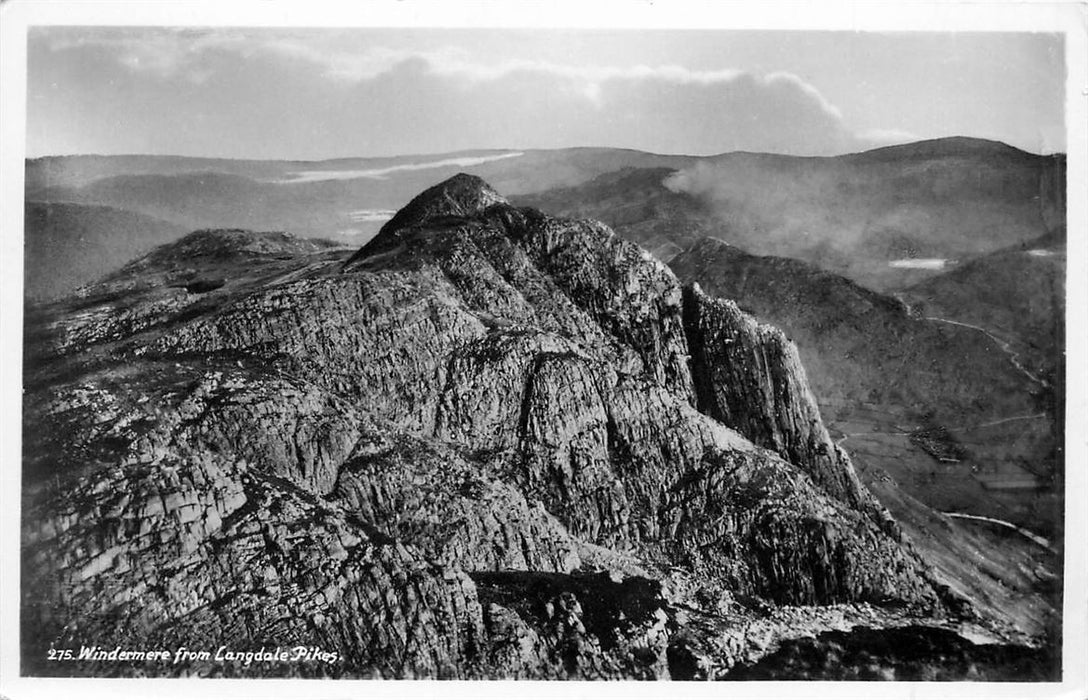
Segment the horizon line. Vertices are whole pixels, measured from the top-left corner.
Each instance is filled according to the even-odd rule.
[[[530,148],[502,147],[484,147],[432,152],[418,152],[387,155],[348,155],[319,158],[219,156],[213,155],[194,155],[171,153],[55,153],[24,157],[25,162],[56,158],[163,158],[230,161],[237,162],[324,163],[343,160],[388,160],[402,158],[428,158],[471,153],[540,152],[553,152],[579,150],[631,151],[653,156],[687,158],[714,158],[731,155],[763,155],[810,159],[833,158],[857,155],[895,148],[942,141],[961,140],[985,142],[1003,146],[1040,157],[1065,156],[1067,151],[1036,152],[1025,149],[997,139],[962,135],[949,135],[876,146],[859,150],[849,150],[829,155],[814,155],[769,151],[758,151],[742,149],[705,154],[681,153],[665,153],[624,146],[602,146],[586,145]]]

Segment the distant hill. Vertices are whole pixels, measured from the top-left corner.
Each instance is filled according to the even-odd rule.
[[[904,289],[900,296],[913,306],[917,314],[945,318],[982,327],[1013,345],[1033,371],[1050,377],[1057,372],[1065,342],[1064,331],[1066,253],[1065,233],[1062,229],[1045,236],[970,260],[952,270]]]
[[[485,178],[519,203],[568,216],[597,218],[667,261],[705,235],[715,235],[754,253],[800,258],[881,291],[896,290],[936,274],[941,270],[890,266],[891,261],[927,258],[962,260],[1034,239],[1062,225],[1064,156],[1035,156],[996,142],[960,138],[923,142],[830,158],[809,158],[740,152],[709,157],[668,156],[621,149],[593,148],[479,151],[386,158],[348,158],[325,161],[254,161],[164,156],[78,156],[38,158],[26,162],[26,200],[104,206],[153,217],[185,230],[222,227],[289,231],[302,236],[331,238],[357,247],[373,237],[399,204],[434,183],[462,171]],[[114,268],[131,259],[125,243],[112,251]],[[110,232],[104,229],[91,235],[107,251]]]
[[[148,216],[106,206],[69,203],[27,202],[25,210],[25,247],[24,268],[26,296],[31,299],[48,299],[64,294],[115,269],[119,260],[126,260],[144,254],[156,246],[181,236],[186,230],[175,224]]]
[[[703,198],[683,192],[674,192],[663,184],[678,171],[672,168],[625,168],[603,174],[585,183],[516,197],[518,203],[548,211],[555,211],[569,217],[595,218],[611,226],[627,238],[637,242],[665,262],[706,235],[720,235],[723,225],[717,218],[713,207]]]
[[[591,216],[615,227],[618,232],[663,254],[665,261],[700,235],[710,233],[753,253],[799,258],[884,292],[939,274],[940,266],[1028,241],[1060,227],[1064,221],[1065,156],[1037,156],[1000,143],[978,139],[947,138],[835,157],[798,157],[768,154],[734,153],[700,159],[672,173],[662,170],[610,173],[578,187],[568,187],[520,198],[519,202],[574,216]],[[913,261],[933,259],[928,270]]]
[[[893,162],[900,163],[910,160],[929,160],[955,157],[966,158],[1004,159],[1021,162],[1035,159],[1039,157],[1004,143],[992,140],[959,136],[953,136],[926,140],[877,148],[857,153],[841,156],[842,160],[858,162]]]
[[[286,230],[302,236],[330,238],[357,247],[371,238],[399,205],[421,190],[462,170],[484,176],[507,192],[520,193],[579,183],[608,171],[633,166],[684,166],[691,158],[658,155],[623,149],[578,148],[557,150],[506,151],[480,150],[445,154],[375,158],[347,158],[323,161],[256,161],[168,156],[56,156],[26,161],[25,201],[104,208],[155,218],[172,226],[176,235],[198,229],[231,227],[258,230]],[[116,244],[111,243],[113,221],[93,216],[80,223],[80,235],[95,242],[95,270],[99,273],[117,268],[164,239],[156,238],[138,250],[134,249],[124,226],[119,229]],[[58,279],[89,279],[65,258],[36,259],[37,251],[49,249],[47,243],[28,246],[31,269],[50,268]],[[27,231],[32,235],[42,227],[36,224]],[[64,282],[58,289],[72,287]]]
[[[371,187],[364,182],[353,186],[352,181],[327,180],[296,185],[260,180],[240,174],[211,171],[162,174],[154,173],[113,175],[96,180],[79,187],[55,187],[34,191],[34,196],[49,201],[59,200],[103,205],[151,216],[172,222],[186,230],[219,227],[232,227],[254,229],[288,229],[307,236],[334,236],[351,226],[350,211],[367,207],[365,193],[355,191]],[[351,239],[355,233],[347,233],[345,237]]]
[[[323,170],[355,171],[364,170],[378,170],[409,166],[414,167],[426,162],[461,159],[486,159],[514,152],[498,150],[472,150],[445,154],[409,156],[355,158],[344,158],[316,161],[256,160],[160,155],[63,155],[42,157],[28,160],[26,164],[26,183],[29,190],[46,187],[81,187],[101,179],[123,175],[178,175],[194,173],[216,172],[262,180],[276,180],[288,178],[292,173]]]
[[[307,235],[335,235],[351,223],[351,213],[363,209],[390,210],[421,189],[463,170],[488,178],[506,191],[517,194],[584,182],[602,173],[626,167],[682,166],[694,160],[683,156],[665,156],[624,149],[576,148],[555,150],[503,151],[465,151],[456,153],[386,158],[349,158],[321,161],[255,161],[167,156],[56,156],[26,161],[26,199],[40,201],[71,201],[106,204],[158,215],[168,215],[192,225],[225,225],[233,222],[211,219],[224,217],[255,227],[266,225],[258,217],[270,218],[288,216],[308,227]],[[364,227],[362,233],[373,235],[378,227]]]

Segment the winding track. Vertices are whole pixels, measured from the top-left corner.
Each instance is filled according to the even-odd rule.
[[[995,335],[987,329],[976,325],[939,317],[916,315],[912,305],[905,299],[901,293],[894,293],[893,297],[901,304],[907,316],[916,320],[942,323],[964,327],[982,333],[992,340],[1007,356],[1015,368],[1034,383],[1044,388],[1049,388],[1049,383],[1026,368],[1019,360],[1019,354],[1011,348],[1011,344]]]
[[[1010,344],[996,336],[988,330],[979,326],[957,321],[936,317],[922,317],[922,320],[944,323],[968,328],[984,334],[996,343],[1001,350],[1007,355],[1010,361],[1017,370],[1027,377],[1034,383],[1045,388],[1049,386],[1048,382],[1030,371],[1019,362],[1019,353],[1012,350]]]
[[[979,521],[999,525],[1011,529],[1054,554],[1058,553],[1049,540],[1032,532],[1007,521],[997,519],[984,516],[980,516],[956,512],[943,512],[942,514],[951,518]]]

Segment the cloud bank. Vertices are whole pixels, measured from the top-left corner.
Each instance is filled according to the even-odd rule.
[[[548,148],[584,145],[636,148],[653,152],[703,154],[745,150],[812,155],[833,154],[898,141],[901,134],[889,129],[856,134],[846,127],[843,113],[813,85],[787,71],[756,73],[734,68],[696,69],[678,65],[577,65],[525,59],[483,60],[461,46],[441,45],[408,48],[368,43],[347,32],[219,30],[48,28],[31,32],[31,117],[31,149],[43,152],[85,151],[195,153],[236,157],[294,158],[428,153],[475,148]],[[62,86],[60,92],[37,86]]]

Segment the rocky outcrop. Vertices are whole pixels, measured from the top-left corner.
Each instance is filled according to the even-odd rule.
[[[408,233],[415,227],[427,224],[449,226],[466,223],[493,205],[509,203],[479,177],[461,173],[426,190],[415,197],[382,226],[377,236],[361,248],[345,262],[346,266],[361,258],[395,247],[400,240],[403,233]]]
[[[234,236],[220,239],[214,261],[161,249],[158,258],[212,266],[226,284],[202,295],[169,285],[160,264],[144,261],[74,301],[35,310],[27,344],[40,358],[28,369],[24,428],[24,659],[33,672],[58,672],[37,662],[50,646],[318,647],[336,654],[335,661],[244,665],[197,659],[176,665],[71,663],[65,673],[586,678],[668,678],[677,636],[699,637],[677,611],[695,608],[730,629],[729,620],[786,605],[865,603],[916,616],[945,615],[948,599],[907,544],[889,533],[884,513],[858,484],[846,456],[832,449],[791,346],[728,306],[681,287],[666,268],[598,223],[564,221],[512,207],[480,182],[462,175],[419,196],[347,263],[325,249],[285,256],[233,255]]]
[[[692,351],[691,363],[700,411],[740,431],[755,443],[774,450],[793,463],[806,468],[810,476],[834,496],[856,506],[871,505],[847,456],[832,441],[821,419],[815,399],[808,385],[796,348],[779,329],[758,322],[742,312],[733,301],[710,298],[695,283],[685,289],[684,314]]]

